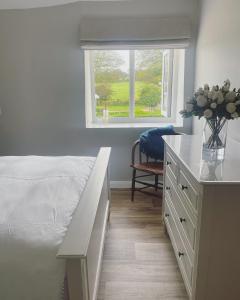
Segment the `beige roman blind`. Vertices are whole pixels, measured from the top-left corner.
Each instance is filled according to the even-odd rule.
[[[150,46],[157,46],[164,45],[169,48],[170,47],[184,48],[187,47],[191,39],[191,23],[189,18],[185,17],[135,17],[123,17],[118,16],[116,17],[82,17],[80,24],[80,38],[81,46],[84,48],[111,46],[123,47]]]

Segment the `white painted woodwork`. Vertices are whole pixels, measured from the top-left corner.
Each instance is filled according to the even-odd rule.
[[[216,184],[228,183],[232,185],[233,183],[240,184],[240,162],[239,158],[240,148],[240,143],[234,139],[228,138],[227,143],[224,160],[215,160],[209,155],[208,155],[202,151],[202,141],[201,136],[197,135],[180,135],[178,136],[169,136],[165,138],[166,142],[172,150],[171,152],[174,156],[174,157],[178,156],[178,161],[182,162],[187,171],[191,173],[191,178],[194,178],[196,182],[204,184],[212,184],[213,182]]]
[[[165,166],[163,218],[172,243],[190,300],[240,300],[240,287],[239,283],[240,273],[240,237],[238,233],[240,222],[240,145],[229,139],[224,160],[220,161],[207,159],[205,154],[202,155],[201,138],[194,136],[170,136],[164,137],[165,143]]]
[[[104,243],[104,239],[107,226],[107,222],[109,215],[109,203],[110,199],[109,184],[109,175],[108,166],[111,148],[101,148],[90,176],[74,214],[63,242],[58,251],[57,258],[66,259],[66,267],[69,289],[70,300],[95,300],[97,297],[97,293]]]

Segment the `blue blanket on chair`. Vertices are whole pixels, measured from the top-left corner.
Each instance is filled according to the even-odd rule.
[[[164,140],[163,142],[162,136],[167,135],[171,135],[176,134],[172,125],[167,126],[159,128],[150,129],[144,132],[140,135],[140,151],[146,155],[148,157],[158,160],[163,160],[164,158]]]

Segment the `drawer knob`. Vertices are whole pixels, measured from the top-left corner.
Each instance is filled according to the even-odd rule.
[[[181,185],[181,189],[183,190],[188,189],[188,187],[183,185]]]
[[[171,163],[172,162],[168,161],[167,160],[166,165],[171,165]]]
[[[180,221],[181,223],[186,222],[186,219],[181,217],[180,216]]]
[[[183,255],[184,257],[184,253],[182,252],[178,252],[178,256],[181,258]]]
[[[168,186],[167,185],[166,190],[170,190],[170,187]]]
[[[168,217],[171,216],[167,213],[165,213],[165,217]]]

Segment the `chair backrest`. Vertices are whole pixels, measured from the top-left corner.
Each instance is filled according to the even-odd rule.
[[[162,138],[162,136],[167,135],[177,135],[180,133],[175,132],[173,126],[166,126],[168,127],[157,128],[151,129],[144,132],[140,135],[140,139],[136,140],[132,148],[132,164],[134,164],[136,159],[136,151],[138,147],[138,159],[140,163],[144,162],[144,161],[148,162],[151,160],[155,162],[162,161],[164,160],[164,142]]]
[[[162,138],[162,136],[167,135],[172,135],[176,133],[173,126],[171,125],[165,127],[157,128],[150,129],[144,132],[140,135],[140,152],[145,154],[146,156],[151,158],[155,160],[158,160],[163,161],[164,157],[164,142]]]

